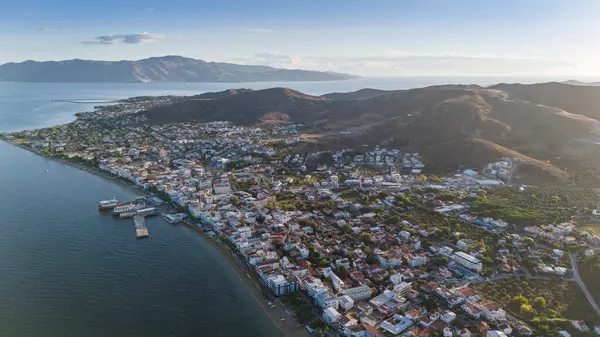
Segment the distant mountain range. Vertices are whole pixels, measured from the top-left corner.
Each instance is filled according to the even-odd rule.
[[[159,124],[177,121],[196,121],[227,120],[240,124],[250,125],[289,122],[303,123],[309,132],[317,134],[318,149],[337,149],[345,147],[360,149],[365,145],[401,148],[420,152],[424,157],[428,168],[434,171],[450,171],[460,167],[479,167],[505,156],[521,159],[520,172],[528,172],[528,177],[539,182],[556,181],[569,182],[577,170],[600,167],[600,87],[572,85],[561,83],[543,83],[530,85],[512,84],[500,84],[488,87],[447,85],[407,90],[390,91],[367,89],[349,93],[335,93],[316,97],[285,88],[275,88],[255,91],[245,89],[199,95],[180,102],[138,113],[147,117],[147,123]]]
[[[210,62],[178,56],[164,56],[132,61],[95,61],[78,59],[63,61],[48,61],[44,62],[28,61],[20,63],[7,63],[0,66],[0,81],[21,82],[232,82],[293,81],[327,81],[352,79],[359,77],[353,75],[338,73],[301,70],[279,69],[267,66],[241,65],[228,63]]]

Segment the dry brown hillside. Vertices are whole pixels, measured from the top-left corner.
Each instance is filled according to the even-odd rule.
[[[323,148],[355,147],[378,144],[423,152],[431,170],[449,170],[462,166],[479,166],[503,156],[519,157],[537,175],[563,181],[569,179],[566,173],[550,163],[559,162],[577,163],[581,168],[600,167],[600,122],[594,118],[600,117],[595,104],[600,102],[600,88],[550,83],[530,86],[512,85],[501,85],[485,88],[474,86],[441,86],[399,91],[387,91],[367,89],[352,93],[338,93],[316,97],[285,88],[277,88],[253,91],[245,90],[214,94],[212,99],[193,99],[143,112],[151,123],[163,123],[173,121],[195,121],[228,120],[238,124],[251,125],[261,123],[269,125],[288,122],[301,123],[306,126],[305,132],[319,134],[319,146]]]

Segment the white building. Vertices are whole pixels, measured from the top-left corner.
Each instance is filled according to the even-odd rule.
[[[439,248],[438,253],[439,254],[444,256],[449,257],[452,255],[454,250],[451,248],[447,246],[443,246]]]
[[[298,291],[299,288],[297,279],[290,277],[285,277],[284,275],[279,274],[275,275],[271,275],[266,278],[267,284],[272,292],[275,296],[279,296],[288,293]]]
[[[213,185],[214,193],[215,195],[226,194],[230,194],[231,192],[231,185],[230,187],[229,181],[227,177],[222,177],[224,178],[217,178],[213,180]]]
[[[344,295],[339,297],[340,308],[346,311],[350,310],[354,305],[354,301],[351,297],[347,295]]]
[[[384,320],[386,321],[381,322],[380,326],[382,329],[387,331],[394,335],[397,335],[408,329],[408,328],[413,325],[413,321],[397,314],[395,314],[392,319]]]
[[[394,291],[400,296],[404,296],[412,287],[411,283],[406,282],[402,282],[399,284],[394,286]]]
[[[413,267],[413,268],[425,265],[427,263],[427,259],[425,255],[415,255],[411,257],[408,262],[409,266]]]
[[[481,310],[481,312],[486,319],[492,321],[500,319],[505,319],[506,315],[505,311],[495,302],[490,300],[487,300],[476,304],[476,307]]]
[[[327,277],[330,277],[335,291],[339,291],[343,288],[344,284],[344,283],[333,271],[330,267],[328,267],[323,270],[323,274]]]
[[[507,336],[504,332],[500,331],[488,331],[486,337],[507,337]]]
[[[445,323],[449,323],[455,320],[457,316],[454,312],[450,311],[447,310],[446,312],[445,310],[441,316],[441,320],[445,322]]]
[[[397,273],[390,276],[390,281],[395,285],[397,285],[403,282],[404,278],[401,274],[400,274]]]
[[[325,322],[329,324],[333,323],[338,321],[341,316],[340,314],[336,309],[332,308],[326,308],[323,312],[323,317]]]
[[[469,254],[462,252],[456,252],[452,257],[455,262],[460,265],[468,269],[481,273],[483,268],[482,261],[477,258]]]
[[[367,286],[363,285],[363,286],[356,287],[343,290],[342,294],[349,296],[353,301],[359,301],[369,299],[371,296],[371,288]]]

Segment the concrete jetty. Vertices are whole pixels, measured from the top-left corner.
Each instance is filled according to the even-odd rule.
[[[135,215],[134,218],[134,224],[136,233],[136,237],[137,239],[146,238],[149,236],[148,231],[145,220],[145,216],[143,215]]]

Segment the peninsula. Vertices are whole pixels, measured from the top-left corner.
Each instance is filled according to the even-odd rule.
[[[302,70],[280,69],[266,66],[244,65],[216,62],[211,62],[178,56],[164,56],[132,61],[98,61],[77,59],[61,61],[48,61],[44,62],[28,61],[20,63],[7,63],[0,66],[0,81],[17,82],[170,82],[262,82],[269,81],[274,82],[297,81],[330,81],[354,79],[359,76],[339,73]]]
[[[232,258],[240,276],[258,296],[259,288],[265,309],[287,336],[300,335],[302,329],[322,334],[332,329],[346,336],[459,336],[552,335],[564,330],[578,337],[600,325],[600,314],[596,300],[600,295],[595,279],[600,275],[599,196],[592,186],[596,173],[587,170],[587,175],[544,157],[549,149],[564,155],[569,148],[590,149],[597,116],[572,97],[596,94],[593,88],[558,84],[523,85],[501,85],[485,88],[474,86],[445,86],[402,91],[362,90],[354,93],[332,94],[317,97],[282,88],[255,91],[243,89],[185,97],[135,97],[79,115],[75,122],[48,128],[1,134],[3,139],[43,155],[88,167],[123,180],[170,203],[179,214],[169,219],[182,219]],[[551,137],[538,125],[554,126]],[[571,140],[568,146],[558,148],[558,141]],[[540,183],[533,185],[523,184],[532,179]]]

